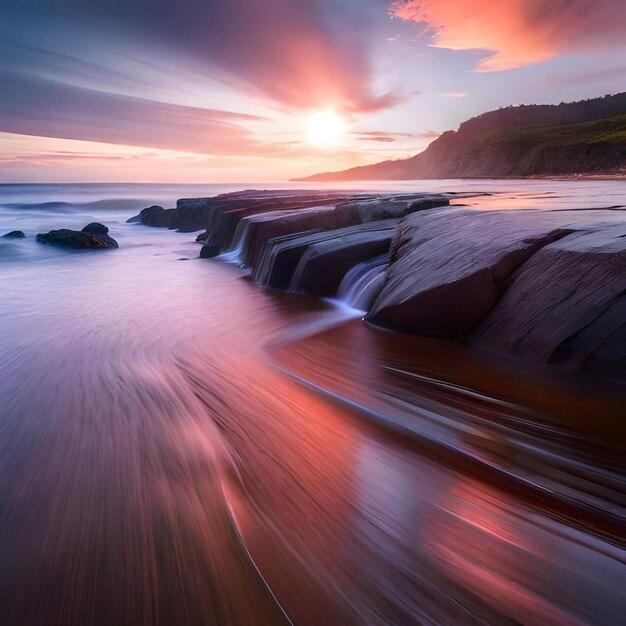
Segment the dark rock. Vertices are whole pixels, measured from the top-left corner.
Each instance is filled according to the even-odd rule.
[[[484,212],[453,208],[412,214],[401,222],[390,252],[390,264],[385,283],[367,318],[375,323],[412,333],[436,336],[463,336],[472,331],[493,307],[510,274],[540,247],[568,233],[557,228],[567,221],[566,216],[545,212],[541,219],[530,219],[524,212],[494,211]]]
[[[595,223],[590,230],[575,233],[559,241],[544,247],[520,268],[507,290],[485,320],[469,338],[472,343],[481,347],[556,365],[568,369],[615,380],[626,381],[626,224],[605,225]]]
[[[204,244],[201,249],[199,254],[200,258],[212,258],[217,256],[221,253],[218,247],[210,244]]]
[[[212,199],[211,197],[205,197],[201,198],[182,198],[176,201],[176,209],[200,210],[204,210],[209,207]]]
[[[13,230],[1,236],[4,238],[25,238],[25,235],[23,231],[19,230]]]
[[[341,281],[349,269],[359,263],[387,253],[398,221],[393,219],[370,222],[331,230],[313,230],[306,232],[279,236],[266,241],[253,272],[254,279],[257,284],[300,293],[308,293],[323,296],[331,296],[336,294]]]
[[[208,232],[207,242],[217,246],[224,252],[233,248],[236,236],[245,218],[259,217],[259,224],[271,219],[272,214],[278,219],[284,218],[287,212],[291,212],[295,219],[307,220],[307,218],[295,218],[295,214],[310,209],[319,212],[329,213],[341,202],[354,197],[354,194],[328,192],[294,191],[266,191],[262,192],[245,192],[217,197],[207,228]],[[308,229],[305,225],[298,226],[286,226],[286,233]],[[261,242],[266,238],[280,234],[268,232],[265,236],[251,235]],[[348,222],[338,224],[334,222],[331,227],[350,224]],[[255,243],[254,257],[260,249]],[[261,229],[266,229],[264,224]]]
[[[342,280],[348,271],[358,263],[387,254],[396,225],[396,220],[382,220],[382,221],[321,233],[317,240],[308,245],[300,258],[291,278],[289,288],[291,292],[312,294],[323,297],[328,297],[336,295]]]
[[[449,198],[442,194],[403,194],[395,196],[380,196],[341,204],[337,206],[337,212],[350,214],[349,222],[355,224],[392,218],[399,218],[423,210],[449,205]]]
[[[81,232],[83,232],[101,237],[107,236],[109,231],[108,227],[100,223],[92,222],[84,227]]]
[[[264,202],[264,210],[260,212],[258,206],[245,209],[245,213],[239,210],[235,210],[222,214],[220,227],[224,229],[221,236],[211,230],[206,240],[224,249],[222,242],[230,241],[229,251],[237,252],[237,260],[246,265],[256,268],[266,241],[293,234],[311,231],[326,231],[393,218],[398,218],[412,212],[435,206],[439,207],[449,204],[449,197],[439,194],[413,194],[383,195],[362,194],[349,196],[314,197],[315,202],[307,196],[290,198],[288,204],[280,203],[270,211]],[[236,230],[230,233],[236,222]]]
[[[165,209],[157,204],[143,209],[138,215],[126,220],[130,223],[140,223],[144,225],[156,227],[174,228],[174,223],[176,215],[176,209]]]
[[[118,243],[108,235],[108,228],[102,224],[96,223],[90,223],[81,231],[76,231],[68,229],[51,230],[47,233],[41,233],[37,235],[36,240],[41,243],[61,246],[73,248],[91,248],[95,249],[118,248]]]
[[[266,241],[258,262],[253,271],[253,276],[256,284],[283,290],[288,290],[294,270],[308,246],[317,241],[318,229],[306,232],[291,234],[273,238]]]
[[[614,381],[626,382],[626,222],[614,212],[600,209],[593,211],[476,211],[464,209],[436,210],[414,214],[400,222],[390,249],[389,266],[384,283],[367,316],[374,323],[407,332],[425,335],[459,337],[478,347],[517,356]]]
[[[315,230],[331,230],[346,225],[337,215],[334,205],[279,211],[249,216],[240,221],[233,243],[233,248],[240,248],[240,259],[243,265],[256,266],[264,244],[268,239]]]
[[[142,223],[146,224],[149,217],[158,213],[164,211],[163,207],[156,205],[152,205],[152,206],[142,209],[140,213],[128,219],[126,223]]]
[[[197,239],[227,252],[236,246],[236,239],[244,226],[250,225],[248,242],[243,252],[242,263],[254,266],[266,239],[313,229],[325,230],[394,217],[399,217],[424,208],[448,204],[448,196],[440,194],[403,194],[391,195],[321,191],[280,190],[264,191],[247,190],[241,192],[222,194],[208,198],[185,198],[178,200],[176,209],[164,209],[159,206],[148,207],[129,221],[151,226],[177,229],[182,232],[204,231]]]
[[[111,247],[117,248],[118,246],[117,242],[107,234],[110,232],[108,227],[100,223],[93,222],[89,224],[82,229],[82,232],[92,235],[99,238]]]

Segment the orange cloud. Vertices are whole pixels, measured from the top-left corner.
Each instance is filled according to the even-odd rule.
[[[626,29],[626,2],[619,0],[394,0],[391,13],[405,20],[427,23],[437,46],[457,50],[481,49],[491,51],[492,55],[483,60],[477,68],[483,71],[503,70],[543,61],[559,54],[605,48],[616,45],[624,45],[624,33]]]

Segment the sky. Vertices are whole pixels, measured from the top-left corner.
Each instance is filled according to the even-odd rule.
[[[626,1],[613,0],[177,0],[1,0],[0,15],[0,182],[267,182],[409,156],[421,151],[439,134],[484,111],[513,104],[562,102],[626,91]]]

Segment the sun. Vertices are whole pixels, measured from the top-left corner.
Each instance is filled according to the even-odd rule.
[[[311,113],[308,119],[307,126],[307,133],[309,142],[317,147],[330,148],[337,146],[340,142],[346,131],[346,126],[342,117],[333,110],[330,109]]]

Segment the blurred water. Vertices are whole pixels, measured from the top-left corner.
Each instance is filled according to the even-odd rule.
[[[309,298],[259,290],[235,266],[199,258],[194,236],[124,223],[139,208],[153,204],[172,205],[176,198],[235,190],[234,186],[114,185],[1,185],[0,232],[21,228],[28,238],[0,243],[0,624],[138,625],[143,624],[434,624],[619,624],[625,615],[624,554],[615,530],[622,515],[612,460],[622,456],[600,438],[619,444],[619,432],[584,431],[585,416],[610,416],[619,410],[620,397],[596,388],[574,390],[547,376],[519,389],[524,375],[442,342],[418,345],[373,334],[359,323],[344,323],[353,313]],[[400,185],[405,190],[486,190],[499,195],[465,200],[475,206],[550,209],[626,204],[626,184],[614,182],[433,181]],[[34,234],[57,227],[80,228],[93,219],[107,224],[121,248],[108,251],[67,251],[36,244]],[[442,378],[474,371],[469,390]],[[584,425],[573,434],[561,427],[570,416]],[[548,423],[544,444],[536,425]],[[393,183],[372,187],[399,189]]]

